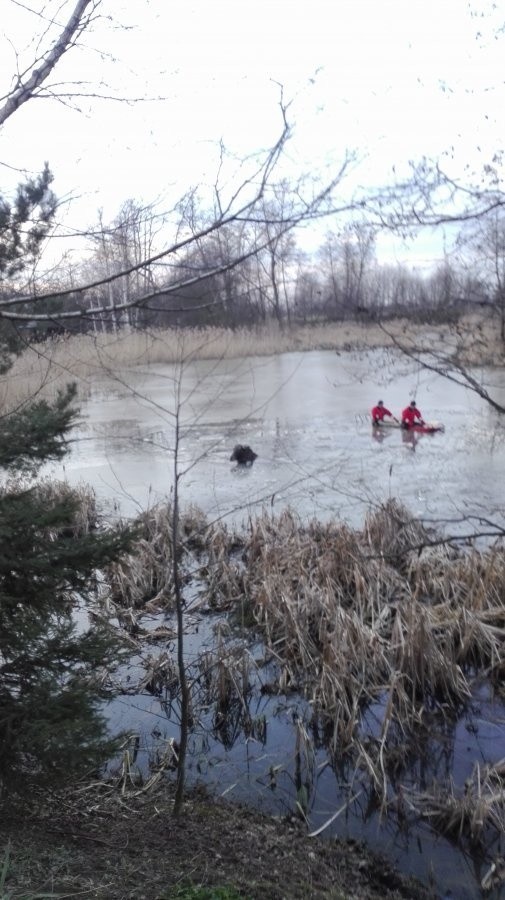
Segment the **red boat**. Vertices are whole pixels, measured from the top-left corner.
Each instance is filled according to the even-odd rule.
[[[425,433],[427,434],[445,431],[445,426],[440,423],[434,422],[432,423],[425,423],[422,425],[414,425],[404,429],[406,432]],[[380,423],[372,423],[372,427],[376,429],[387,429],[391,428],[400,429],[403,427],[400,423],[392,421],[384,421]]]

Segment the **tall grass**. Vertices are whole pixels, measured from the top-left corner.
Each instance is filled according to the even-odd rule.
[[[444,788],[433,784],[431,790],[422,792],[412,792],[411,796],[424,817],[441,832],[458,840],[465,838],[474,846],[481,847],[490,832],[500,837],[505,834],[505,758],[494,764],[486,766],[476,763],[470,776],[462,788],[457,788],[451,780]]]
[[[449,326],[427,327],[402,319],[388,321],[387,328],[391,338],[375,323],[331,322],[292,326],[281,329],[275,322],[251,329],[200,328],[186,329],[123,329],[107,334],[67,335],[29,346],[22,355],[16,358],[11,369],[0,378],[0,412],[9,410],[36,394],[51,398],[62,385],[73,379],[79,383],[80,396],[85,397],[96,382],[140,365],[169,364],[191,359],[225,359],[264,356],[295,351],[325,350],[346,351],[353,349],[363,350],[392,346],[394,337],[407,346],[425,346],[430,351],[447,352],[448,342],[452,339],[460,361],[468,365],[503,363],[503,354],[492,319],[482,320],[470,316],[461,320],[456,330]]]
[[[505,548],[501,542],[485,550],[460,551],[440,541],[396,501],[391,500],[368,514],[361,530],[337,521],[304,521],[290,508],[277,515],[263,512],[236,532],[221,523],[209,523],[201,511],[193,507],[181,512],[176,547],[183,586],[209,610],[240,612],[233,619],[240,621],[244,608],[265,646],[269,693],[304,694],[312,711],[312,728],[322,735],[336,765],[352,759],[351,782],[365,773],[379,802],[385,809],[391,802],[391,785],[402,777],[412,759],[426,751],[429,730],[454,725],[471,700],[473,685],[484,678],[500,689],[505,668]],[[138,619],[147,611],[173,608],[171,512],[169,504],[162,504],[140,515],[136,524],[138,537],[131,550],[103,573],[119,620],[131,620],[132,634],[139,635]],[[213,728],[225,746],[231,745],[239,731],[251,735],[260,726],[249,713],[249,701],[258,678],[258,669],[244,641],[231,640],[221,624],[215,647],[199,656],[192,679],[192,705],[214,709]],[[476,840],[504,823],[505,767],[503,761],[475,772],[475,780],[463,792],[451,784],[412,793],[409,801],[440,828]],[[153,653],[156,630],[145,632],[150,646],[139,688],[170,702],[180,688],[170,652]],[[97,526],[94,496],[81,490],[82,515],[76,518],[75,528],[84,532]],[[303,722],[297,725],[299,780],[310,771],[309,734]],[[160,636],[165,642],[174,635],[165,628]],[[299,804],[304,808],[305,791],[300,787]],[[373,724],[367,717],[373,708]]]
[[[455,712],[470,699],[472,679],[480,672],[498,682],[505,663],[505,552],[503,546],[463,553],[445,545],[429,546],[432,535],[394,499],[368,515],[361,531],[339,522],[302,521],[291,508],[276,516],[263,512],[237,534],[220,524],[207,525],[204,516],[193,508],[181,517],[180,550],[183,576],[204,584],[203,594],[210,609],[247,609],[277,664],[280,690],[302,689],[313,704],[315,715],[331,723],[333,747],[342,751],[351,745],[360,727],[362,709],[373,700],[385,696],[383,734],[393,719],[412,729],[423,710],[442,706]],[[142,532],[134,550],[111,569],[110,579],[116,601],[129,608],[154,601],[170,607],[171,587],[167,575],[170,550],[167,507],[159,507],[139,519]]]
[[[332,323],[281,330],[273,324],[252,330],[246,329],[233,330],[221,328],[191,329],[160,329],[138,330],[125,329],[111,334],[65,336],[28,347],[22,355],[15,359],[12,368],[0,380],[0,411],[8,410],[37,393],[41,396],[52,397],[61,386],[71,380],[78,381],[80,397],[86,396],[96,382],[120,372],[124,376],[128,368],[144,365],[177,363],[182,359],[226,359],[268,355],[293,351],[349,349],[353,347],[374,347],[386,345],[389,341],[377,326],[368,326],[366,331],[352,323]]]
[[[195,508],[182,515],[178,544],[183,579],[207,610],[231,611],[234,623],[244,621],[244,609],[255,636],[261,635],[266,654],[262,690],[275,694],[301,693],[309,703],[314,740],[323,735],[335,766],[352,766],[345,777],[354,792],[353,780],[367,780],[377,806],[416,809],[448,833],[459,832],[471,838],[502,826],[505,791],[505,767],[502,761],[475,774],[475,786],[459,792],[453,785],[435,786],[420,793],[401,784],[413,760],[429,759],[431,734],[450,732],[472,699],[473,685],[485,678],[499,690],[505,668],[505,548],[501,542],[485,550],[458,550],[444,543],[392,499],[366,516],[362,529],[353,529],[339,521],[304,521],[290,508],[275,516],[264,511],[236,532],[220,523],[209,524]],[[255,727],[248,704],[259,673],[244,644],[229,640],[222,628],[214,648],[201,654],[193,680],[195,706],[214,707],[213,728],[227,747],[240,731],[247,736]],[[166,531],[169,515],[166,505],[139,520],[144,529],[133,552],[111,572],[115,598],[139,616],[147,595],[160,603],[160,583],[152,573],[166,573],[170,547]],[[144,687],[160,695],[176,687],[170,660],[164,654],[147,660]],[[300,807],[305,808],[302,772],[309,772],[310,734],[301,720],[297,726]],[[164,606],[170,608],[171,585],[163,582]]]

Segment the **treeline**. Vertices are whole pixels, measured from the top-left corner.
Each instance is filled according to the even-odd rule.
[[[310,256],[298,246],[296,228],[286,228],[284,210],[264,209],[259,220],[236,221],[205,233],[205,216],[195,221],[195,208],[178,223],[177,233],[184,236],[169,255],[146,265],[155,255],[169,223],[153,211],[128,200],[110,226],[100,220],[87,239],[85,261],[59,268],[56,279],[53,272],[45,294],[53,288],[58,299],[37,300],[36,313],[49,313],[49,320],[24,322],[20,328],[42,338],[61,331],[111,330],[126,325],[137,327],[201,326],[252,327],[274,320],[281,326],[319,321],[366,321],[404,316],[417,321],[450,322],[474,308],[499,311],[502,337],[505,341],[505,226],[496,212],[460,234],[455,252],[434,268],[424,271],[402,265],[382,264],[376,256],[377,229],[363,221],[354,221],[337,231],[328,231],[321,246]],[[87,316],[60,320],[59,313],[83,310],[85,297]],[[71,283],[93,285],[84,292],[71,290]]]

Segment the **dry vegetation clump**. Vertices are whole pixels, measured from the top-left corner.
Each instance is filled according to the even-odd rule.
[[[505,588],[505,554],[503,546],[498,544],[482,552],[473,547],[463,554],[448,545],[423,548],[422,554],[417,554],[410,574],[415,596],[431,603],[448,603],[452,606],[464,605],[476,611],[480,609],[493,608],[499,603]]]
[[[162,502],[141,513],[131,524],[138,534],[129,551],[108,568],[107,577],[114,603],[121,607],[149,612],[162,608],[173,609],[173,511],[171,503]],[[227,609],[242,596],[243,580],[234,558],[244,545],[244,538],[231,531],[223,523],[209,523],[205,514],[197,506],[191,505],[178,516],[177,550],[181,582],[205,583],[204,604],[214,610]]]
[[[170,508],[165,504],[158,504],[140,515],[134,522],[138,536],[132,545],[131,549],[108,567],[107,578],[110,585],[113,603],[126,608],[142,608],[147,604],[163,606],[171,604],[172,594],[172,579],[170,561],[172,557],[172,535],[170,515]]]
[[[362,538],[368,543],[371,552],[384,558],[386,562],[393,566],[403,566],[419,552],[419,548],[428,547],[433,539],[433,530],[429,530],[422,522],[412,517],[409,511],[397,500],[393,498],[386,501],[383,505],[368,512],[365,518]]]
[[[364,706],[376,696],[378,685],[387,683],[390,669],[384,639],[379,629],[369,627],[355,614],[340,608],[336,610],[333,631],[329,631],[322,642],[318,682],[313,685],[311,698],[316,715],[322,718],[329,745],[335,754],[342,755],[349,751],[357,735]],[[319,660],[314,652],[316,666]]]
[[[249,521],[247,528],[238,535],[220,523],[209,524],[201,512],[193,508],[180,516],[178,554],[185,580],[204,581],[203,601],[212,610],[240,609],[243,622],[246,607],[275,661],[278,692],[302,691],[312,703],[315,717],[320,718],[335,752],[346,752],[362,729],[363,710],[383,697],[381,733],[385,742],[399,722],[402,728],[415,731],[428,711],[444,708],[456,714],[470,699],[472,678],[476,673],[495,674],[503,670],[505,654],[505,556],[502,548],[464,554],[440,543],[395,500],[368,515],[362,532],[335,521],[305,523],[289,508],[276,517],[265,513]],[[170,505],[159,505],[138,518],[140,533],[133,550],[111,569],[114,600],[134,611],[172,605],[172,550]],[[202,681],[220,712],[247,695],[245,674],[237,668],[237,659],[224,650],[220,642],[215,658],[202,659]]]
[[[36,482],[23,476],[17,476],[8,479],[0,489],[0,494],[19,495],[28,492],[34,493],[47,503],[47,509],[53,509],[56,504],[60,507],[67,507],[70,511],[67,524],[57,532],[52,528],[48,526],[48,532],[50,537],[64,536],[70,538],[81,537],[96,531],[100,524],[100,517],[95,491],[89,485],[82,483],[73,487],[64,481],[53,480],[49,478],[43,479]]]
[[[239,733],[264,742],[267,722],[254,719],[249,710],[254,692],[303,694],[312,710],[311,729],[317,743],[322,735],[336,765],[352,768],[346,777],[354,792],[356,780],[383,810],[399,802],[395,787],[422,759],[429,760],[434,732],[449,733],[472,699],[474,680],[493,677],[497,684],[505,668],[505,549],[498,544],[487,550],[458,551],[414,519],[400,503],[391,500],[368,515],[361,531],[339,522],[302,521],[290,508],[277,515],[264,512],[236,532],[219,522],[210,524],[196,507],[180,514],[176,546],[184,590],[198,596],[200,609],[234,613],[262,637],[266,650],[262,674],[243,640],[239,642],[221,616],[216,646],[201,653],[190,668],[193,720],[198,722],[201,711],[222,746],[232,746]],[[139,536],[132,551],[111,570],[114,596],[136,623],[140,613],[158,606],[172,607],[172,508],[167,502],[138,517]],[[477,787],[460,794],[454,789],[411,796],[411,812],[418,805],[438,826],[474,835],[481,828],[496,827],[503,813],[503,767],[484,773]],[[170,657],[165,653],[148,657],[140,687],[170,703],[177,702],[178,684]],[[300,745],[309,750],[310,736],[303,721],[297,731]]]
[[[505,549],[497,544],[484,552],[474,548],[464,554],[459,554],[451,548],[442,547],[426,550],[412,567],[409,574],[413,597],[432,609],[427,615],[437,614],[439,621],[434,623],[434,632],[448,657],[464,668],[472,667],[488,670],[487,674],[493,674],[503,663],[503,638],[505,622]]]
[[[73,487],[66,482],[56,481],[49,479],[40,480],[35,489],[43,495],[48,501],[48,506],[52,507],[55,500],[63,502],[67,500],[76,502],[76,509],[72,524],[69,530],[72,537],[78,537],[89,534],[97,529],[100,523],[100,515],[95,491],[90,485],[83,483]]]
[[[365,546],[359,533],[342,523],[332,520],[325,524],[313,519],[307,525],[291,510],[287,509],[275,518],[265,513],[251,523],[249,536],[244,551],[244,558],[249,575],[246,585],[261,607],[263,597],[273,598],[277,592],[286,594],[286,588],[299,602],[299,613],[319,634],[321,627],[321,617],[317,609],[320,596],[324,605],[329,597],[334,608],[337,604],[358,613],[363,621],[371,624],[387,603],[401,595],[402,581],[392,566],[387,566],[378,554],[371,554]]]
[[[136,693],[145,690],[152,695],[160,697],[169,695],[173,696],[179,684],[179,679],[176,666],[172,657],[167,651],[163,651],[156,656],[153,654],[148,654],[142,661],[142,665],[146,673],[137,685],[133,686]]]
[[[264,513],[249,523],[241,558],[233,560],[225,552],[216,562],[213,578],[231,579],[233,594],[242,589],[276,665],[278,691],[303,690],[335,752],[345,753],[363,732],[363,713],[371,703],[380,704],[380,749],[382,772],[388,764],[388,737],[402,731],[414,734],[432,713],[456,717],[470,700],[473,677],[503,672],[505,656],[505,593],[503,582],[505,567],[503,547],[465,554],[441,542],[398,503],[391,501],[369,515],[361,532],[335,521],[303,523],[290,509],[275,517]],[[392,739],[392,752],[398,761],[398,748]]]
[[[391,633],[390,646],[390,657],[392,668],[402,689],[397,694],[397,708],[401,718],[407,722],[411,719],[411,713],[416,714],[416,704],[422,703],[428,706],[447,702],[454,709],[471,697],[470,685],[455,657],[452,637],[454,629],[449,610],[435,606],[428,606],[414,600],[398,604]]]
[[[334,722],[333,743],[341,747],[349,745],[356,730],[362,705],[369,700],[377,685],[388,681],[390,669],[384,641],[392,618],[392,601],[406,593],[400,575],[380,558],[370,555],[357,532],[340,523],[311,521],[306,525],[290,510],[286,510],[277,517],[270,517],[266,513],[249,523],[248,535],[241,559],[226,566],[234,565],[234,581],[236,588],[242,583],[243,592],[252,606],[256,622],[266,637],[266,642],[279,665],[278,691],[304,690],[316,709]],[[219,577],[226,577],[226,568],[219,566]]]
[[[152,507],[130,523],[137,535],[129,550],[107,568],[105,579],[109,589],[107,600],[108,613],[113,611],[123,629],[136,640],[141,639],[150,642],[174,638],[173,630],[162,625],[154,629],[142,628],[140,622],[143,614],[174,610],[173,523],[173,509],[170,502],[163,502]],[[181,586],[191,585],[192,605],[218,611],[236,603],[242,594],[242,575],[230,559],[243,545],[244,539],[229,531],[222,523],[209,523],[204,513],[197,506],[190,506],[178,516],[177,545],[178,576]]]
[[[482,766],[476,762],[471,776],[466,780],[462,788],[457,788],[451,779],[448,785],[442,788],[435,784],[429,792],[410,794],[415,805],[437,830],[458,840],[466,839],[471,845],[483,845],[490,832],[501,838],[505,832],[505,758],[492,765]]]
[[[218,732],[224,746],[232,746],[234,741],[231,737],[230,730],[234,738],[241,730],[247,738],[258,731],[259,722],[253,722],[249,707],[256,667],[255,661],[242,642],[230,642],[222,624],[219,629],[216,645],[212,650],[206,650],[198,656],[198,675],[195,681],[201,690],[200,703],[204,708],[213,707],[213,730]]]
[[[367,516],[362,532],[336,521],[305,523],[289,508],[276,517],[263,512],[238,535],[220,523],[209,524],[201,512],[193,507],[179,517],[178,550],[182,581],[203,584],[202,603],[212,610],[238,610],[243,624],[253,622],[262,634],[276,667],[278,692],[302,691],[312,703],[315,717],[320,718],[335,750],[349,748],[360,729],[363,710],[378,698],[389,697],[383,709],[382,734],[387,737],[392,722],[413,730],[428,711],[444,708],[456,714],[470,699],[472,680],[477,673],[497,678],[505,666],[505,555],[502,547],[465,554],[439,542],[396,501],[389,501]],[[170,505],[162,504],[141,515],[136,523],[140,533],[132,550],[109,570],[113,600],[135,616],[137,612],[172,606],[172,514]],[[215,664],[220,676],[218,696],[228,697],[233,679],[221,650]]]
[[[131,524],[137,534],[130,551],[108,567],[107,575],[113,602],[119,606],[134,609],[155,610],[161,608],[173,608],[173,511],[170,503],[159,503],[139,515]],[[205,545],[204,536],[207,525],[204,514],[194,506],[178,517],[177,552],[181,568],[181,578],[185,580],[184,564],[190,550],[202,550]]]
[[[188,505],[179,516],[178,526],[179,530],[179,538],[181,545],[181,551],[193,551],[198,553],[206,550],[210,541],[209,532],[209,526],[206,514],[200,508],[193,504]],[[167,506],[167,519],[171,514],[171,507]]]
[[[203,558],[198,569],[198,575],[205,580],[205,601],[209,608],[215,611],[228,609],[238,602],[242,602],[245,590],[243,579],[243,568],[240,555],[245,543],[245,538],[228,529],[225,523],[218,522],[209,524],[205,531],[204,548]]]
[[[257,664],[244,641],[230,641],[226,627],[222,621],[218,631],[218,639],[214,648],[199,654],[197,661],[197,669],[193,682],[196,705],[203,710],[212,710],[210,726],[215,738],[227,749],[232,748],[239,736],[265,745],[267,733],[267,722],[264,714],[253,715],[251,711],[251,700],[257,678]]]

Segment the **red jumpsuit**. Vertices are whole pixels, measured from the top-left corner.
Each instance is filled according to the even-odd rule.
[[[407,428],[412,426],[416,424],[423,424],[423,420],[420,411],[415,407],[409,406],[402,411],[402,425]]]
[[[372,420],[374,424],[375,423],[382,422],[385,416],[392,416],[392,413],[388,409],[383,406],[374,406],[371,411]]]

